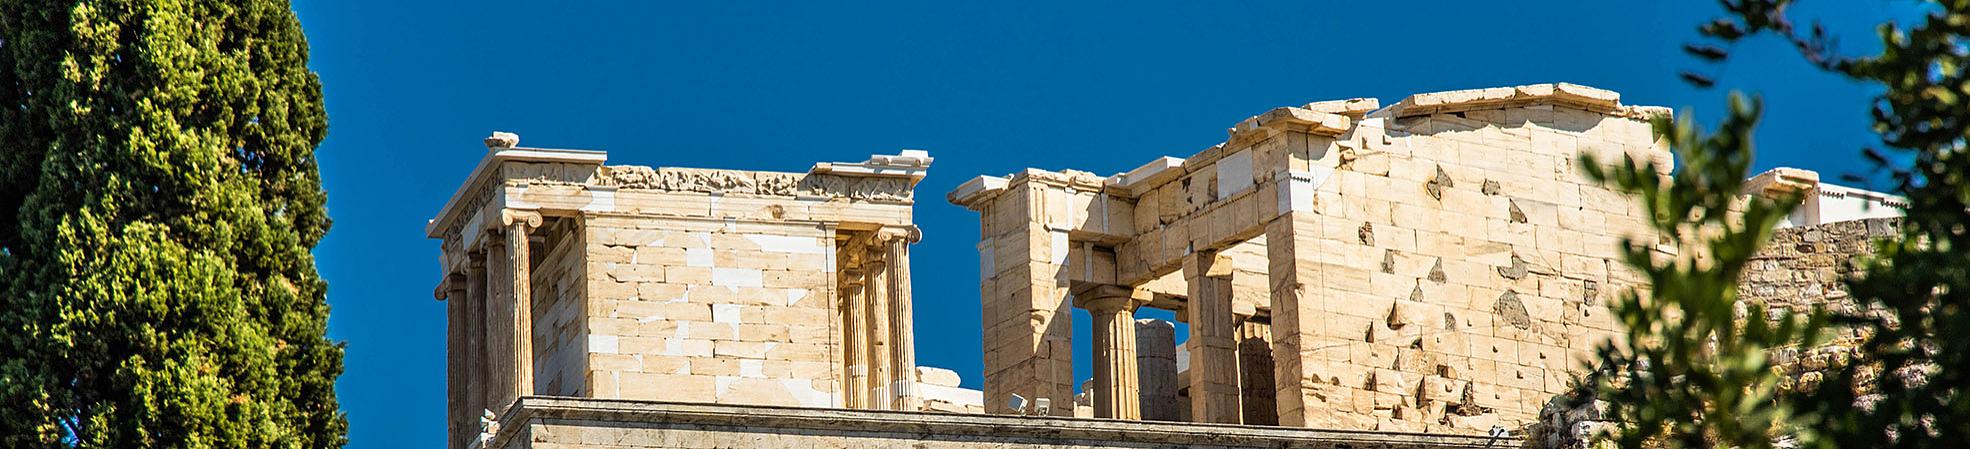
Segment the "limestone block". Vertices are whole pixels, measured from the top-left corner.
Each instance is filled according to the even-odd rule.
[[[621,398],[630,399],[660,400],[668,398],[717,398],[714,378],[709,376],[689,375],[656,374],[633,372],[622,372],[620,377]]]
[[[694,374],[692,360],[708,360],[710,359],[646,355],[641,357],[640,366],[633,370],[656,374],[685,375]]]
[[[712,268],[700,267],[676,266],[667,266],[663,268],[664,274],[663,282],[678,284],[701,285],[712,285]]]
[[[710,285],[728,287],[763,287],[763,273],[761,269],[755,268],[711,268]]]
[[[784,268],[787,263],[786,255],[778,253],[767,253],[756,250],[719,248],[710,251],[712,257],[710,266],[717,268],[732,269],[777,269]]]
[[[915,369],[918,381],[924,384],[949,387],[956,387],[960,385],[961,379],[958,373],[948,369],[924,366],[919,366]]]

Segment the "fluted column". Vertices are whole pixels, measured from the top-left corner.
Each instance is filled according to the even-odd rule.
[[[466,435],[475,435],[477,418],[487,407],[486,389],[488,380],[487,372],[488,366],[486,347],[487,289],[485,252],[481,251],[470,251],[467,255],[467,266],[465,272],[465,286],[466,290],[464,319],[466,331],[465,340],[467,354],[465,361],[466,383],[465,387],[466,401],[464,405],[467,422],[471,424]]]
[[[868,342],[865,293],[863,287],[865,282],[863,269],[851,266],[843,269],[841,283],[844,302],[844,333],[847,337],[844,363],[848,374],[844,390],[847,407],[853,409],[869,409],[868,396],[869,387],[868,367],[866,359]],[[843,257],[852,262],[855,257]]]
[[[447,358],[447,434],[450,448],[464,448],[468,440],[467,435],[475,422],[470,419],[475,413],[469,407],[467,387],[471,383],[467,360],[470,356],[467,338],[468,330],[467,322],[468,304],[465,274],[454,273],[447,276],[445,282],[440,287],[447,314],[447,337],[446,342]]]
[[[887,246],[887,268],[889,272],[891,307],[891,354],[894,379],[891,384],[894,401],[893,409],[913,411],[920,409],[920,399],[916,390],[916,365],[914,353],[913,304],[910,269],[909,246],[921,236],[913,228],[894,236]]]
[[[1191,336],[1187,344],[1190,354],[1190,394],[1192,405],[1192,420],[1196,422],[1236,424],[1242,422],[1233,312],[1231,302],[1231,264],[1211,251],[1198,251],[1184,262],[1183,273],[1188,283],[1188,298],[1185,312],[1189,322]]]
[[[1152,319],[1140,319],[1136,322],[1138,373],[1138,384],[1141,391],[1140,398],[1141,417],[1146,420],[1179,421],[1181,414],[1177,399],[1178,384],[1174,335],[1174,323],[1167,321]]]
[[[465,254],[465,419],[471,423],[471,429],[478,429],[479,415],[487,409],[487,254],[478,250]],[[466,431],[472,436],[474,431]]]
[[[511,326],[503,337],[510,342],[511,357],[509,366],[505,367],[512,382],[507,387],[511,389],[506,396],[509,401],[534,394],[531,297],[531,262],[529,234],[542,223],[542,217],[538,213],[529,211],[505,210],[502,214],[502,223],[505,233],[507,271],[499,275],[511,277],[507,284],[513,290],[508,294],[513,312]]]
[[[870,322],[867,350],[872,388],[870,392],[870,409],[889,409],[893,404],[890,388],[894,379],[893,360],[889,349],[891,336],[889,284],[887,264],[875,256],[863,267],[869,278],[866,284],[868,307],[865,311]],[[872,250],[879,247],[885,240],[878,238],[871,247],[865,248]]]
[[[1092,397],[1095,417],[1136,420],[1141,418],[1134,310],[1144,302],[1133,297],[1130,289],[1110,286],[1076,294],[1076,304],[1089,311],[1093,319],[1094,384]]]

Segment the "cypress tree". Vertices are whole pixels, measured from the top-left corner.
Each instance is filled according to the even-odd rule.
[[[298,21],[287,0],[0,0],[0,447],[338,447],[345,443],[346,420],[338,410],[332,385],[342,369],[342,345],[326,339],[326,290],[309,253],[330,227],[313,150],[327,133],[318,76],[307,68],[308,48]]]

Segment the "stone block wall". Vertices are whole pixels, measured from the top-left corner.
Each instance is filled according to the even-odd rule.
[[[737,223],[716,220],[595,215],[584,217],[589,244],[588,373],[595,398],[697,399],[716,403],[829,407],[840,406],[838,355],[841,343],[834,324],[832,289],[833,232],[815,224]]]
[[[1616,260],[1623,237],[1655,242],[1641,211],[1629,197],[1584,179],[1577,165],[1583,154],[1611,164],[1628,157],[1667,170],[1673,161],[1648,123],[1668,110],[1622,105],[1614,92],[1565,83],[1417,94],[1384,109],[1370,98],[1281,107],[1235,124],[1225,142],[1183,159],[1162,157],[1132,171],[1104,178],[1087,172],[1028,170],[1005,177],[980,177],[957,188],[947,199],[980,213],[987,403],[1001,402],[1012,394],[1059,398],[1072,388],[1062,370],[1071,365],[1066,307],[1073,292],[1135,290],[1149,307],[1179,310],[1189,323],[1191,421],[1271,423],[1253,411],[1268,402],[1243,398],[1267,377],[1250,372],[1269,363],[1239,356],[1270,345],[1275,416],[1281,425],[1345,429],[1478,433],[1531,421],[1547,396],[1565,389],[1569,372],[1585,361],[1595,343],[1616,335],[1601,298],[1642,281]],[[1236,327],[1252,321],[1270,327],[1249,349],[1236,343]]]
[[[578,396],[588,393],[587,370],[588,364],[585,342],[588,333],[585,311],[587,284],[585,280],[585,233],[573,227],[574,220],[558,220],[553,227],[543,230],[546,237],[545,254],[532,272],[532,310],[534,314],[535,380],[535,391],[545,395]]]
[[[1667,166],[1669,159],[1644,120],[1562,104],[1475,105],[1437,111],[1406,107],[1445,93],[1413,97],[1386,114],[1386,121],[1367,120],[1337,140],[1338,163],[1330,178],[1316,188],[1314,213],[1299,218],[1311,230],[1294,236],[1298,257],[1316,259],[1306,296],[1314,301],[1299,305],[1302,362],[1310,378],[1306,408],[1341,413],[1309,413],[1308,426],[1413,431],[1482,431],[1494,424],[1515,425],[1533,420],[1545,399],[1567,388],[1568,373],[1589,359],[1594,342],[1614,336],[1615,324],[1601,303],[1602,293],[1639,285],[1640,280],[1618,262],[1618,240],[1625,236],[1648,237],[1643,214],[1629,198],[1583,179],[1574,164],[1581,153],[1616,160],[1625,155]]]

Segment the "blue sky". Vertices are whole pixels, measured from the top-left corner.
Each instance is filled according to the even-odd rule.
[[[1675,78],[1681,68],[1722,74],[1720,85],[1763,93],[1767,108],[1757,169],[1791,165],[1835,176],[1868,168],[1857,149],[1872,143],[1866,124],[1867,88],[1811,71],[1789,48],[1768,39],[1739,45],[1729,68],[1704,67],[1677,50],[1718,8],[1707,0],[1638,1],[1398,2],[999,4],[900,3],[896,4],[435,1],[349,2],[303,0],[296,3],[325,87],[331,134],[318,151],[335,227],[315,252],[330,289],[331,337],[348,342],[347,367],[337,390],[351,421],[351,448],[441,447],[444,428],[444,315],[430,293],[438,280],[437,247],[421,230],[484,152],[479,140],[493,130],[518,132],[527,146],[608,150],[614,164],[802,171],[814,161],[851,161],[904,148],[927,149],[938,160],[919,189],[918,220],[926,235],[914,251],[919,363],[956,369],[975,388],[980,368],[976,215],[941,200],[946,192],[975,175],[1008,173],[1027,167],[1116,173],[1163,155],[1184,157],[1222,140],[1225,127],[1274,107],[1366,95],[1390,103],[1414,92],[1566,81],[1620,91],[1625,103],[1694,108],[1699,118],[1719,116],[1725,90],[1693,90]],[[1911,5],[1901,1],[1807,1],[1796,14],[1824,18],[1850,54],[1874,49],[1873,26]],[[1076,344],[1088,345],[1084,323]]]

